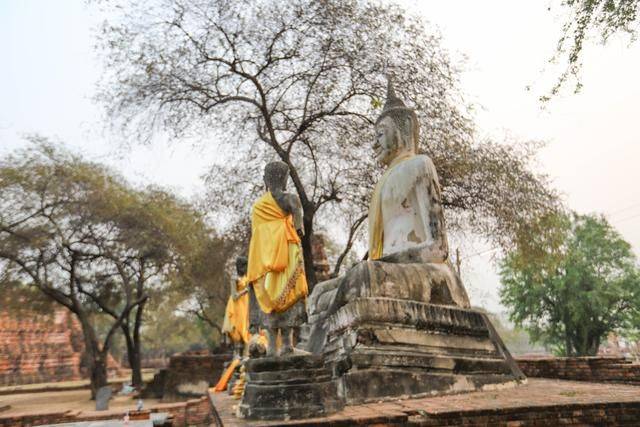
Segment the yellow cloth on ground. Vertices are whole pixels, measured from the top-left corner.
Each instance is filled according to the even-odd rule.
[[[220,379],[214,388],[214,392],[221,392],[226,390],[227,385],[235,370],[240,363],[240,359],[233,359],[227,368],[223,373]]]
[[[393,169],[402,162],[414,156],[414,154],[404,154],[395,159],[391,163],[376,185],[370,202],[368,214],[369,228],[369,259],[374,260],[381,258],[383,254],[384,235],[384,227],[382,211],[382,207],[381,192],[386,180]]]
[[[234,343],[243,342],[248,343],[250,338],[249,329],[249,294],[246,292],[234,300],[233,296],[230,296],[227,303],[222,329],[222,333],[227,333]],[[245,275],[236,282],[236,290],[238,293],[244,291],[249,283]]]
[[[250,243],[247,278],[253,285],[258,304],[263,312],[268,313],[285,311],[298,301],[306,297],[308,293],[308,287],[304,271],[303,258],[300,243],[300,239],[296,232],[291,214],[287,214],[280,208],[270,192],[266,192],[252,207],[252,234]]]

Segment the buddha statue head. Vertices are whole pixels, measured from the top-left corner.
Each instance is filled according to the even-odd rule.
[[[248,261],[247,257],[243,256],[238,256],[236,259],[236,270],[238,277],[242,277],[242,276],[246,275],[248,267]]]
[[[403,101],[396,96],[391,77],[388,77],[387,98],[381,114],[375,122],[375,142],[373,147],[375,152],[376,158],[382,165],[389,165],[395,159],[400,156],[408,154],[415,154],[417,150],[419,131],[419,126],[416,114],[413,109],[406,107]]]
[[[280,192],[285,192],[287,180],[288,179],[289,169],[287,164],[281,161],[275,161],[267,164],[264,170],[264,181],[267,188],[271,193]]]

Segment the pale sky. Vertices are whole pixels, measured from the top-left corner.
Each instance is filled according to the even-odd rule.
[[[542,140],[548,143],[538,159],[537,169],[549,175],[553,184],[564,196],[567,206],[581,213],[597,212],[606,214],[612,223],[633,246],[636,254],[640,253],[640,118],[636,103],[640,97],[640,43],[628,47],[625,40],[618,38],[605,47],[595,44],[588,45],[584,51],[583,92],[577,95],[568,92],[555,99],[543,110],[537,98],[553,83],[559,69],[547,66],[547,61],[553,54],[562,22],[556,1],[429,1],[407,0],[402,3],[425,18],[442,33],[445,45],[455,58],[468,57],[460,82],[468,100],[477,105],[475,116],[481,135],[502,139],[507,135],[524,140]],[[107,163],[137,183],[154,183],[167,186],[188,197],[203,190],[202,176],[216,154],[206,145],[196,147],[189,143],[143,147],[135,144],[126,150],[106,132],[100,118],[100,109],[91,101],[101,69],[93,48],[94,40],[92,30],[98,19],[90,6],[81,0],[0,0],[0,155],[24,145],[22,134],[37,133],[58,139],[93,160]],[[495,311],[502,311],[497,296],[499,284],[488,254],[470,258],[463,265],[463,277],[473,302]],[[484,250],[485,245],[462,245],[462,257]]]

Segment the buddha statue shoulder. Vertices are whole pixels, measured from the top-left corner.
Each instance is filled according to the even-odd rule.
[[[392,298],[468,308],[470,304],[463,284],[448,260],[448,246],[441,192],[436,169],[428,155],[418,154],[419,124],[414,110],[407,107],[396,94],[391,80],[389,79],[385,105],[375,124],[375,140],[373,148],[377,162],[386,169],[374,189],[369,208],[369,260],[358,263],[342,276],[317,284],[309,297],[307,307],[311,329],[311,336],[307,347],[314,352],[321,351],[326,335],[326,319],[350,301],[362,297]]]

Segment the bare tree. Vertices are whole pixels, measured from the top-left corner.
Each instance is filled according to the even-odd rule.
[[[502,243],[512,243],[519,224],[554,205],[555,195],[547,189],[546,182],[528,169],[529,146],[503,146],[474,140],[474,129],[458,88],[457,73],[438,37],[425,31],[425,24],[396,5],[349,0],[242,1],[161,0],[151,3],[126,2],[123,12],[104,25],[101,39],[108,75],[99,94],[110,115],[126,128],[148,138],[157,129],[172,131],[176,137],[197,134],[212,138],[220,154],[207,178],[210,204],[227,221],[248,216],[251,203],[262,188],[261,170],[265,161],[275,157],[289,165],[291,181],[303,205],[305,234],[303,248],[309,282],[314,284],[310,240],[317,222],[327,228],[341,227],[349,238],[334,270],[336,275],[359,233],[373,184],[379,175],[371,154],[372,124],[379,109],[386,84],[385,73],[393,73],[399,93],[418,111],[422,125],[422,149],[433,157],[443,178],[445,203],[449,208],[449,222],[455,226],[467,226]]]

